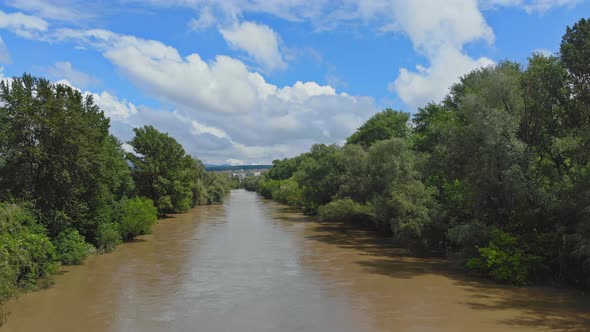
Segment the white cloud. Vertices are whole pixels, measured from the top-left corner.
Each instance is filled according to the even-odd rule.
[[[480,0],[480,4],[484,9],[493,8],[497,6],[510,7],[516,7],[524,9],[527,13],[535,13],[533,12],[543,13],[553,8],[560,7],[568,7],[572,8],[583,0]]]
[[[428,68],[417,64],[415,72],[401,67],[399,75],[387,88],[392,92],[397,93],[401,100],[413,110],[431,101],[438,102],[443,98],[452,84],[458,81],[459,77],[474,69],[493,64],[492,60],[484,57],[477,59],[472,58],[464,52],[463,48],[465,44],[479,40],[486,41],[491,44],[494,40],[494,33],[488,25],[479,9],[477,0],[451,0],[447,1],[429,0],[419,1],[396,1],[392,7],[396,28],[406,34],[412,42],[414,48],[428,59]]]
[[[11,63],[11,59],[9,51],[4,41],[0,35],[0,63]]]
[[[57,63],[47,69],[49,75],[57,79],[64,79],[70,82],[74,85],[83,88],[88,86],[98,84],[98,79],[92,76],[78,70],[74,68],[70,62],[57,62]]]
[[[228,159],[224,162],[230,165],[237,166],[245,165],[245,162],[242,160],[230,158],[231,159]]]
[[[198,31],[203,30],[209,28],[214,25],[217,21],[216,19],[211,12],[209,8],[210,7],[203,7],[201,10],[200,15],[198,19],[191,19],[188,24],[190,29],[193,31]]]
[[[546,49],[540,48],[532,51],[532,53],[537,53],[541,54],[546,57],[549,57],[555,54],[551,51]]]
[[[96,101],[112,119],[112,131],[123,140],[131,139],[132,127],[151,124],[179,139],[188,151],[211,163],[221,163],[229,161],[256,163],[298,154],[307,150],[311,144],[341,142],[377,110],[372,98],[338,93],[333,85],[321,85],[315,82],[298,82],[288,86],[273,85],[238,59],[222,55],[206,60],[196,53],[181,55],[178,50],[161,42],[118,34],[105,30],[84,30],[62,29],[44,35],[48,41],[69,40],[85,47],[95,48],[135,85],[161,102],[164,109],[158,110],[134,104],[106,92],[92,93]],[[205,29],[215,25],[221,26],[220,32],[231,47],[244,51],[265,70],[286,68],[285,58],[278,34],[267,26],[250,22],[241,22],[246,13],[265,14],[291,21],[308,23],[317,30],[368,26],[376,31],[386,31],[407,36],[417,52],[426,59],[426,63],[413,69],[402,68],[389,87],[410,107],[420,106],[431,100],[439,100],[458,77],[477,67],[494,63],[488,58],[472,58],[464,49],[465,45],[476,42],[494,43],[494,34],[481,12],[501,6],[516,6],[530,12],[541,12],[551,7],[576,5],[573,0],[447,0],[342,0],[336,9],[332,0],[305,1],[215,0],[148,0],[149,3],[165,6],[185,6],[199,12],[199,17],[188,24],[193,29]],[[0,26],[30,36],[48,29],[47,21],[20,13],[6,14],[0,11]],[[56,19],[59,15],[39,9],[28,9],[41,16]],[[39,0],[25,0],[21,3],[43,3]]]
[[[449,0],[445,1],[433,0],[421,0],[419,1],[395,1],[392,7],[394,19],[399,26],[408,36],[417,50],[429,56],[433,55],[442,47],[450,47],[461,49],[464,44],[482,39],[491,43],[494,39],[493,31],[487,24],[478,8],[476,0]]]
[[[73,0],[10,0],[6,3],[12,7],[21,10],[33,13],[37,16],[50,19],[65,21],[77,21],[82,19],[86,19],[92,16],[90,8],[88,6],[88,2],[84,1],[83,3]],[[83,4],[84,8],[80,8]]]
[[[8,29],[23,37],[32,38],[36,33],[41,32],[47,31],[49,24],[44,20],[40,18],[33,16],[24,14],[20,12],[11,13],[7,13],[0,10],[0,28]]]
[[[297,82],[290,86],[279,87],[267,82],[261,74],[249,71],[246,65],[239,60],[226,56],[219,56],[206,63],[198,54],[180,55],[176,49],[157,41],[116,34],[105,30],[62,30],[57,32],[54,40],[66,39],[75,41],[87,46],[95,47],[127,77],[139,87],[174,110],[155,110],[108,97],[105,93],[95,96],[96,101],[112,118],[113,132],[123,140],[131,139],[131,127],[152,124],[180,140],[188,151],[208,162],[222,163],[231,158],[248,162],[267,163],[273,159],[296,155],[305,151],[314,143],[328,143],[341,142],[377,110],[372,98],[351,96],[344,93],[338,93],[333,87],[311,82]]]
[[[438,99],[445,94],[450,84],[457,81],[459,77],[480,65],[489,65],[492,61],[488,58],[472,58],[464,50],[465,45],[477,41],[494,42],[494,33],[482,14],[482,10],[492,10],[498,7],[511,7],[520,8],[529,13],[542,13],[553,8],[562,7],[573,7],[582,0],[387,0],[341,0],[335,8],[333,1],[328,0],[306,1],[284,1],[230,0],[221,2],[210,0],[150,0],[150,4],[166,6],[183,6],[197,8],[204,6],[215,7],[219,13],[231,21],[244,16],[247,13],[261,13],[296,22],[307,21],[318,31],[359,26],[371,26],[382,32],[403,33],[411,40],[416,51],[428,60],[427,68],[412,70],[402,68],[399,76],[388,87],[411,107],[421,106],[423,102]]]
[[[269,27],[265,25],[252,22],[242,22],[220,30],[220,32],[230,47],[244,51],[254,58],[258,63],[268,70],[283,69],[287,66],[279,49],[279,35]]]
[[[417,66],[417,71],[410,71],[406,68],[402,68],[398,77],[395,81],[389,84],[388,89],[392,92],[396,92],[405,104],[413,108],[421,107],[432,101],[440,101],[446,94],[450,86],[457,81],[460,75],[481,67],[492,65],[493,61],[485,57],[475,60],[464,54],[452,47],[438,49],[440,51],[430,59],[432,65],[428,68]]]
[[[99,106],[105,113],[105,115],[115,121],[120,121],[127,120],[138,113],[137,107],[132,103],[125,100],[120,100],[116,97],[105,91],[98,93],[94,93],[86,91],[83,95],[92,95],[95,104]]]

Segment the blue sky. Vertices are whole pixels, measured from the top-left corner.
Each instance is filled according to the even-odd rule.
[[[133,0],[88,2],[77,0],[0,0],[0,77],[8,78],[26,72],[71,85],[94,97],[96,102],[111,119],[112,133],[124,141],[131,139],[133,127],[150,124],[178,139],[188,152],[208,163],[268,163],[274,159],[293,156],[305,151],[314,143],[340,143],[373,114],[386,107],[412,112],[430,101],[439,101],[457,78],[473,69],[507,59],[525,64],[532,52],[556,53],[565,28],[581,18],[590,16],[590,2],[581,0],[323,0],[310,1],[288,0]]]

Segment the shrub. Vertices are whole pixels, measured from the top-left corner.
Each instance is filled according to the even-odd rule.
[[[89,248],[88,244],[85,242],[84,237],[79,234],[77,230],[73,229],[69,229],[60,233],[56,239],[55,242],[58,254],[58,260],[62,262],[62,264],[69,265],[81,264],[86,258],[88,256]]]
[[[116,246],[122,242],[122,237],[117,223],[104,223],[99,225],[97,233],[97,241],[98,249],[104,252],[110,252],[115,249]]]
[[[54,273],[56,268],[55,259],[56,259],[55,248],[47,236],[24,231],[17,234],[11,235],[6,234],[0,237],[0,249],[9,259],[5,259],[16,274],[15,282],[18,287],[27,288],[35,288],[38,279],[48,279]]]
[[[17,204],[0,203],[0,302],[10,296],[16,287],[29,288],[36,288],[38,279],[44,279],[45,282],[49,281],[56,268],[55,260],[56,256],[55,247],[44,233],[43,227],[37,223],[30,211]]]
[[[169,212],[173,211],[174,206],[173,205],[171,197],[168,195],[159,198],[157,202],[157,210],[161,216]]]
[[[4,203],[0,203],[0,234],[9,233],[13,234],[18,232],[27,227],[33,227],[36,225],[36,221],[34,217],[28,210],[17,204]]]
[[[278,180],[266,179],[267,180],[262,180],[259,182],[258,191],[262,196],[268,199],[270,199],[273,197],[273,193],[279,188],[279,182]]]
[[[153,203],[150,199],[143,197],[137,197],[128,200],[124,203],[123,210],[123,214],[120,227],[121,236],[126,240],[130,240],[139,235],[147,234],[151,233],[151,228],[155,223],[157,219],[157,210]]]
[[[332,221],[338,221],[368,224],[373,220],[372,207],[358,203],[349,198],[345,198],[343,199],[335,200],[319,208],[318,211],[320,217],[325,220]]]
[[[277,201],[291,206],[301,207],[303,202],[303,192],[296,181],[291,178],[290,179],[279,181],[279,186],[272,193],[272,198]]]
[[[511,282],[518,285],[524,285],[527,281],[531,272],[541,265],[542,258],[537,256],[531,255],[526,253],[519,247],[517,238],[510,234],[502,231],[498,229],[494,229],[491,234],[491,238],[487,247],[481,248],[479,250],[480,257],[472,258],[467,261],[467,267],[480,273],[486,274],[497,280]]]
[[[17,276],[16,272],[13,266],[9,263],[8,251],[4,248],[0,248],[0,303],[10,298],[13,294],[16,287],[17,279],[16,281]]]

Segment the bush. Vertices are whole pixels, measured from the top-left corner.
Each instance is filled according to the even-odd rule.
[[[468,268],[480,273],[486,274],[497,280],[511,282],[518,285],[523,285],[527,282],[532,271],[539,268],[542,261],[541,257],[536,256],[525,253],[518,245],[517,238],[510,234],[497,229],[493,229],[490,241],[487,247],[479,248],[480,257],[472,258],[468,260],[466,264]]]
[[[78,231],[74,229],[72,229],[61,232],[55,240],[58,255],[57,256],[59,261],[66,265],[71,265],[80,264],[87,258],[89,251],[89,245],[85,242],[84,237],[80,235]]]
[[[151,234],[151,228],[155,223],[157,219],[157,210],[153,203],[150,199],[143,197],[137,197],[128,200],[124,203],[123,210],[123,214],[120,227],[121,236],[126,240],[130,240],[139,235],[147,234]]]
[[[157,202],[157,210],[161,216],[173,210],[174,207],[170,196],[166,195],[159,198]]]
[[[11,266],[16,275],[16,286],[29,289],[35,287],[38,279],[48,279],[55,271],[56,267],[55,260],[56,256],[55,252],[55,248],[47,236],[40,234],[36,234],[25,231],[14,235],[3,235],[0,239],[0,250],[8,257],[7,261],[9,266]]]
[[[349,198],[345,198],[343,199],[336,200],[322,206],[318,209],[319,216],[324,220],[331,221],[340,221],[345,222],[369,224],[372,223],[373,218],[372,207],[358,203]]]
[[[0,208],[0,302],[11,296],[14,289],[20,287],[29,289],[36,288],[38,279],[44,279],[45,283],[49,281],[56,268],[55,260],[56,258],[55,247],[44,233],[43,227],[36,223],[35,219],[31,213],[20,205],[1,203]]]
[[[10,298],[13,294],[16,287],[17,281],[17,275],[15,270],[9,261],[8,252],[5,248],[0,248],[0,303]],[[1,323],[1,317],[0,320]]]
[[[243,179],[240,183],[240,187],[243,188],[248,191],[257,191],[258,189],[261,178],[260,176],[248,176]]]
[[[22,230],[27,227],[34,227],[37,225],[36,221],[34,217],[30,211],[26,209],[22,206],[17,204],[4,203],[0,203],[0,234],[10,233],[13,234],[18,232]]]
[[[104,252],[110,252],[114,250],[116,246],[122,242],[122,238],[121,233],[119,229],[119,225],[116,223],[104,223],[99,225],[97,233],[97,241],[98,249]]]
[[[301,207],[303,203],[303,192],[296,181],[291,178],[290,179],[279,181],[279,186],[272,193],[272,198],[277,201],[291,206]]]

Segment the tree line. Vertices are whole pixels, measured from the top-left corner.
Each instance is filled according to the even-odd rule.
[[[32,289],[49,284],[58,264],[79,264],[92,252],[108,252],[121,242],[149,232],[158,217],[169,213],[184,212],[197,205],[222,203],[229,188],[229,179],[224,174],[207,173],[201,161],[188,154],[174,138],[150,126],[134,129],[135,137],[128,143],[134,150],[126,153],[119,140],[109,133],[110,121],[89,95],[85,97],[77,90],[65,85],[55,84],[46,79],[25,75],[0,82],[0,303],[14,295],[17,289]]]
[[[470,271],[502,281],[523,284],[539,281],[566,282],[582,287],[590,286],[590,21],[582,18],[563,34],[559,55],[532,54],[526,66],[510,61],[472,71],[451,87],[447,96],[440,103],[430,103],[412,115],[389,109],[375,115],[350,136],[344,146],[315,144],[310,151],[294,158],[274,161],[271,169],[261,177],[244,179],[242,186],[326,220],[341,221],[368,226],[391,235],[397,243],[419,253],[439,253],[460,262]]]

